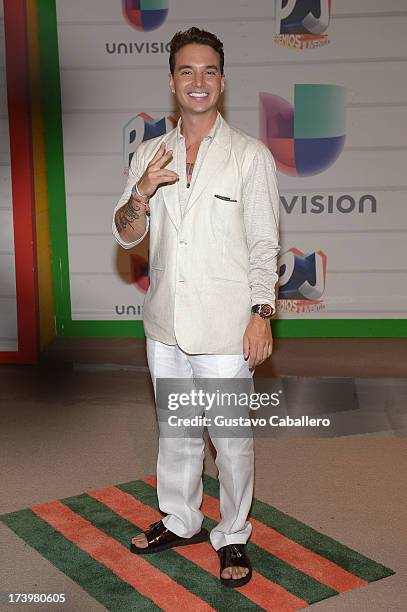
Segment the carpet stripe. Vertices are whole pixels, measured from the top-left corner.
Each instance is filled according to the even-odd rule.
[[[279,585],[297,597],[309,603],[313,603],[337,594],[337,592],[295,568],[259,547],[248,542],[248,552],[253,563],[256,567],[258,572],[262,574],[267,579]],[[158,505],[156,489],[142,480],[117,485],[117,487],[142,501],[146,504],[158,510]],[[209,530],[215,527],[216,523],[212,519],[204,518],[204,526]]]
[[[393,570],[369,558],[326,535],[319,532],[298,520],[255,498],[249,515],[283,535],[312,551],[326,558],[361,579],[370,582],[395,574]],[[204,491],[219,500],[218,480],[204,473]]]
[[[263,549],[339,592],[343,592],[355,589],[365,585],[367,581],[354,576],[334,563],[298,544],[257,520],[250,517],[253,529],[250,541]],[[219,500],[204,493],[201,511],[215,521],[220,521]]]
[[[160,609],[149,598],[142,595],[128,584],[124,582],[106,567],[95,560],[87,553],[83,551],[29,509],[27,509],[0,516],[3,523],[9,527],[13,532],[31,547],[37,551],[67,576],[73,580],[96,600],[112,612],[123,612],[123,610],[139,610],[143,612],[155,612]]]
[[[32,506],[32,511],[99,562],[102,563],[123,580],[135,588],[142,594],[147,596],[161,608],[165,610],[181,608],[186,610],[191,609],[203,612],[207,612],[214,609],[183,587],[172,580],[165,574],[155,569],[142,558],[138,558],[119,543],[96,528],[88,521],[73,512],[69,508],[59,501]],[[150,587],[154,584],[155,588]]]
[[[259,607],[239,592],[224,588],[217,579],[179,554],[173,548],[158,554],[148,555],[142,558],[153,567],[164,573],[203,600],[210,606],[217,610],[220,602],[228,608],[234,608],[251,612],[259,612]],[[62,499],[62,502],[74,512],[89,521],[92,525],[118,542],[127,549],[130,541],[131,537],[142,531],[131,522],[121,517],[104,504],[87,494]],[[139,558],[129,552],[132,558]],[[154,495],[155,491],[150,487]]]
[[[148,529],[150,523],[162,519],[161,514],[156,510],[146,505],[132,496],[114,487],[110,487],[90,492],[90,495],[110,508],[121,517],[137,525],[143,530]],[[267,609],[271,603],[280,611],[299,610],[308,604],[304,601],[293,595],[278,585],[266,579],[254,570],[252,580],[239,591],[258,605]],[[194,563],[218,579],[219,573],[219,558],[209,542],[200,544],[176,548],[177,553]]]

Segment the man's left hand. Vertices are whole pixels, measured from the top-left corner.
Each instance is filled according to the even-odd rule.
[[[252,314],[243,338],[243,352],[245,360],[249,359],[249,368],[253,369],[267,359],[272,353],[273,341],[271,329],[270,320],[261,318],[258,314]]]

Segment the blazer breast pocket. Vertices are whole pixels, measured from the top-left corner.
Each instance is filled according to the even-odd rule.
[[[232,203],[238,204],[239,201],[238,200],[226,195],[214,194],[214,198],[218,198],[217,199],[226,203],[229,203],[234,204]]]

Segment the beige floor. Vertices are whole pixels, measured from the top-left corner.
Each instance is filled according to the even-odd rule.
[[[112,340],[59,339],[47,352],[40,367],[3,366],[0,370],[2,496],[0,502],[0,514],[30,505],[129,480],[155,472],[157,441],[154,406],[142,341]],[[311,609],[336,612],[405,612],[407,608],[407,546],[406,509],[407,439],[389,429],[370,434],[328,438],[256,438],[256,496],[396,571],[395,575],[362,588],[315,604]],[[257,376],[324,376],[388,378],[407,378],[407,341],[330,340],[279,340],[271,365],[261,367]],[[95,612],[105,609],[1,524],[1,592],[64,592],[68,603],[58,609],[66,611]],[[208,444],[206,456],[206,472],[216,475],[211,448]],[[3,606],[3,610],[18,610],[17,606]],[[25,605],[21,610],[41,609]]]

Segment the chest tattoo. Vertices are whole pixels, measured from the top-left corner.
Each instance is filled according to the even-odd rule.
[[[189,187],[192,179],[192,176],[195,163],[186,162],[186,167],[187,185],[187,187]]]

